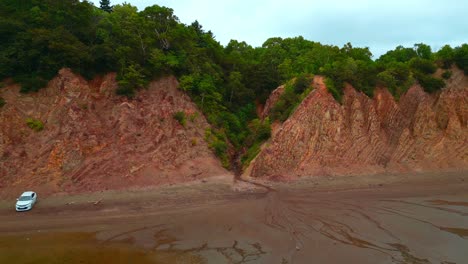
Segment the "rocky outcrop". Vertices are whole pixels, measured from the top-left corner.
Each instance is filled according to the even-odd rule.
[[[203,115],[199,112],[188,96],[177,89],[178,84],[176,78],[168,77],[151,83],[148,89],[139,92],[135,99],[131,100],[114,95],[116,87],[115,74],[110,74],[89,82],[74,74],[69,69],[63,69],[56,78],[49,82],[48,87],[34,94],[19,94],[19,86],[11,85],[0,90],[0,95],[7,103],[0,111],[0,190],[31,187],[42,188],[50,192],[81,190],[90,191],[108,189],[115,189],[184,181],[227,173],[209,149],[204,140],[205,131],[209,126]],[[25,121],[29,117],[44,123],[44,130],[37,132],[28,127]],[[181,125],[172,115],[179,111],[184,111],[187,117],[186,126]]]
[[[322,77],[315,77],[314,82],[315,89],[310,93],[291,116],[279,128],[248,169],[249,176],[258,177],[285,178],[293,176],[368,174],[391,172],[425,171],[460,168],[464,169],[468,168],[468,81],[461,71],[455,71],[448,84],[440,93],[431,95],[425,93],[420,86],[413,86],[396,102],[390,93],[384,89],[377,89],[372,99],[348,85],[344,91],[343,103],[339,104],[327,91]]]

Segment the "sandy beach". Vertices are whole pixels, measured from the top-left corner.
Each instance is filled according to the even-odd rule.
[[[227,176],[189,183],[153,188],[83,194],[63,194],[42,198],[31,212],[14,212],[14,199],[3,198],[0,202],[0,263],[212,263],[467,263],[468,239],[468,172],[458,172],[336,177],[311,177],[283,183],[262,182],[251,179],[240,181]]]

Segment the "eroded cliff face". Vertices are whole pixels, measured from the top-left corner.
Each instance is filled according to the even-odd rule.
[[[74,74],[69,69],[63,69],[56,78],[49,83],[48,87],[34,94],[19,94],[19,87],[12,85],[0,90],[0,95],[7,103],[0,111],[0,191],[29,188],[42,189],[46,192],[116,189],[185,181],[227,173],[204,141],[205,130],[209,126],[203,115],[199,112],[188,96],[177,89],[178,84],[175,78],[166,78],[150,84],[148,89],[140,92],[133,101],[114,95],[116,87],[115,75],[111,74],[89,82]],[[26,118],[41,120],[44,124],[44,130],[36,132],[26,125]],[[173,114],[179,111],[185,112],[187,119],[185,127],[173,118]]]
[[[377,89],[372,99],[348,85],[344,91],[342,106],[328,93],[321,77],[316,77],[313,84],[315,88],[298,107],[288,120],[275,129],[272,137],[249,167],[247,174],[254,177],[285,178],[297,176],[369,174],[391,172],[428,171],[450,169],[468,169],[468,79],[459,71],[455,71],[447,86],[440,93],[431,95],[425,93],[421,87],[414,86],[396,102],[390,93],[384,89]]]

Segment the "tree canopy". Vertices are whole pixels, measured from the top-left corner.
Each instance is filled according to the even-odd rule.
[[[110,3],[110,0],[100,0],[100,9],[104,11],[109,13],[112,12],[112,7]]]

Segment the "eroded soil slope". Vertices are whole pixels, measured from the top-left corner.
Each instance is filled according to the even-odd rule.
[[[457,69],[441,93],[429,95],[419,86],[413,86],[397,102],[386,89],[377,89],[372,99],[350,86],[345,87],[342,105],[338,103],[327,91],[322,77],[316,77],[313,84],[315,88],[288,119],[274,131],[273,136],[247,170],[248,176],[282,178],[296,176],[366,174],[393,172],[428,171],[451,169],[463,169],[468,167],[468,79]],[[273,100],[279,96],[273,92]]]
[[[41,193],[47,192],[116,189],[184,181],[227,173],[209,149],[204,139],[205,131],[209,126],[204,117],[197,109],[188,96],[177,90],[177,79],[169,77],[150,84],[148,89],[140,92],[133,101],[115,95],[116,84],[115,75],[111,74],[89,82],[74,74],[69,69],[62,69],[56,78],[49,83],[48,87],[33,94],[20,94],[17,86],[11,85],[0,90],[0,95],[7,103],[0,111],[0,188],[3,192],[32,187],[45,189]],[[26,125],[27,117],[42,121],[44,130],[37,132]],[[187,117],[185,127],[172,116],[178,111],[184,112]]]

